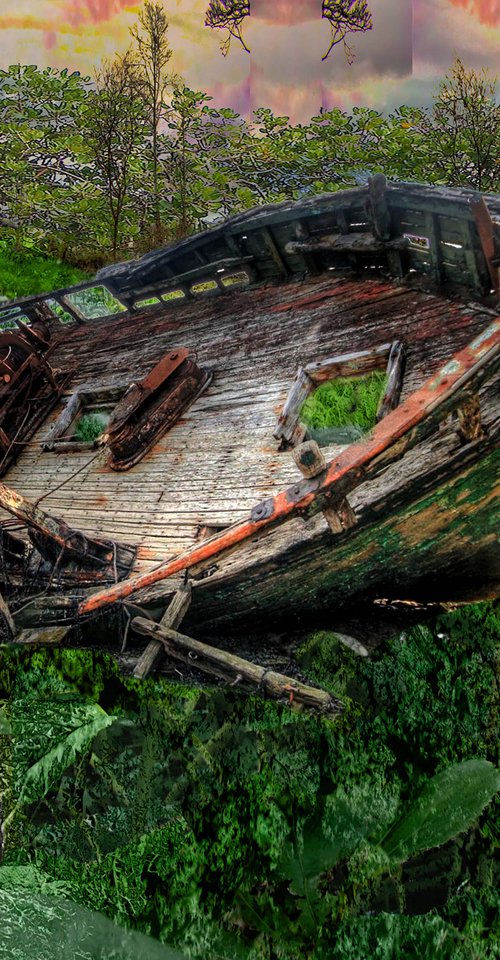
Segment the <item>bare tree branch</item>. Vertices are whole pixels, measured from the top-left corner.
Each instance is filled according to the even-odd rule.
[[[221,44],[221,51],[225,57],[230,49],[231,38],[234,38],[241,43],[246,52],[250,52],[244,41],[241,30],[241,26],[245,18],[250,15],[250,0],[211,0],[206,14],[205,25],[213,29],[224,29],[228,31],[227,37]]]
[[[353,50],[347,43],[346,38],[348,34],[358,32],[366,32],[372,29],[373,25],[372,16],[366,0],[323,0],[322,17],[330,22],[331,30],[331,42],[327,52],[322,58],[323,62],[327,59],[333,47],[343,42],[345,55],[348,63],[352,64],[355,57]]]

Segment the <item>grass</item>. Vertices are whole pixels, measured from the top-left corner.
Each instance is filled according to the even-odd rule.
[[[306,399],[301,411],[301,419],[305,425],[315,430],[324,430],[335,428],[356,427],[360,435],[375,426],[377,409],[386,386],[386,372],[376,371],[365,376],[348,378],[339,378],[321,385]]]
[[[76,425],[74,435],[75,440],[82,441],[92,442],[101,436],[109,420],[109,414],[106,412],[95,412],[97,413],[83,414]]]
[[[0,295],[12,300],[73,285],[87,280],[89,275],[83,271],[54,259],[47,258],[27,249],[18,252],[5,245],[0,245]]]

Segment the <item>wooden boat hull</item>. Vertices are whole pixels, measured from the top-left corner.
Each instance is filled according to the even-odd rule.
[[[442,594],[466,589],[468,581],[487,591],[500,574],[495,503],[498,479],[498,320],[490,305],[469,301],[470,293],[448,297],[420,290],[409,276],[397,282],[377,272],[381,260],[402,268],[427,255],[434,279],[458,275],[458,246],[475,291],[485,291],[497,268],[479,251],[479,234],[472,234],[469,198],[458,191],[431,196],[415,187],[408,202],[400,189],[393,191],[399,218],[414,216],[413,238],[438,216],[444,246],[437,253],[430,241],[423,252],[408,249],[408,236],[384,240],[373,224],[374,240],[366,241],[366,222],[360,254],[355,234],[366,209],[366,191],[358,190],[285,209],[278,207],[233,219],[229,225],[109,274],[103,279],[129,309],[127,313],[66,327],[52,361],[65,373],[80,359],[70,390],[94,398],[104,389],[107,396],[151,376],[163,356],[181,343],[215,374],[210,387],[161,438],[156,423],[149,438],[139,437],[140,463],[128,438],[115,460],[133,468],[125,473],[91,451],[80,450],[64,456],[43,444],[50,421],[32,439],[4,480],[31,501],[43,500],[43,509],[98,542],[130,544],[137,552],[128,576],[106,569],[105,587],[86,597],[79,574],[59,565],[51,594],[25,605],[22,578],[8,577],[24,622],[90,618],[131,601],[159,613],[186,575],[193,581],[193,599],[186,622],[210,629],[233,629],[338,608],[361,598],[433,591],[437,580]],[[325,471],[311,480],[302,480],[291,451],[275,440],[297,372],[350,368],[353,351],[368,351],[371,365],[397,342],[407,358],[400,403],[364,441],[346,448],[327,447]],[[256,284],[243,291],[219,289],[223,296],[193,294],[192,284],[229,268],[244,267]],[[163,303],[165,285],[187,294],[175,305]],[[157,291],[156,306],[139,310],[140,297]],[[38,527],[49,532],[53,525],[39,516]],[[337,229],[337,241],[325,240],[325,231]],[[348,364],[334,362],[349,352]],[[312,275],[298,272],[312,263]],[[444,214],[431,212],[443,201]],[[415,209],[423,196],[422,216]]]

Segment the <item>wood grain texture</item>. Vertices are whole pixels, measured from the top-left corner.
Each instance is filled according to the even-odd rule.
[[[186,584],[176,592],[160,621],[160,627],[175,630],[180,626],[189,608],[192,597],[192,588],[190,584]],[[153,637],[144,650],[133,671],[133,677],[142,679],[155,669],[165,651],[162,641]]]

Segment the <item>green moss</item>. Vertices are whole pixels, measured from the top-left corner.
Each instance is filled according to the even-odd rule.
[[[358,428],[359,435],[375,427],[378,405],[386,387],[387,379],[385,372],[376,371],[365,376],[348,378],[339,378],[320,385],[306,400],[301,409],[300,417],[306,425],[314,430],[321,430],[344,427]]]

